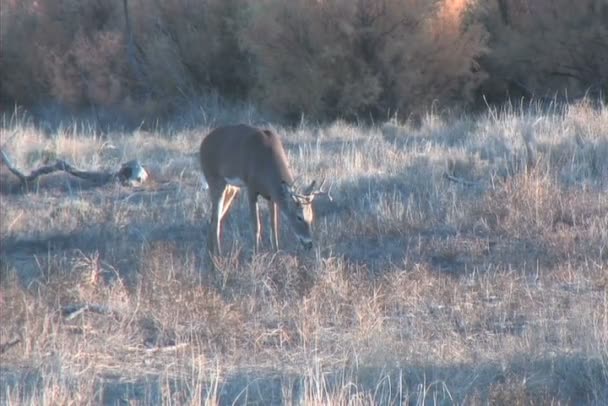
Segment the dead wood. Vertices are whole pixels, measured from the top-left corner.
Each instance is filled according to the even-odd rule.
[[[117,172],[89,171],[78,170],[63,160],[58,159],[54,164],[42,166],[34,170],[27,176],[16,167],[2,148],[0,148],[0,160],[8,169],[12,173],[18,178],[24,190],[28,190],[30,184],[41,176],[60,171],[66,172],[73,176],[89,181],[101,186],[117,180],[124,184],[133,186],[144,182],[148,179],[148,174],[140,163],[136,160],[125,162]]]
[[[22,341],[21,338],[16,338],[12,340],[3,344],[0,344],[0,354],[3,354],[11,348],[18,344]]]
[[[81,304],[74,304],[66,305],[62,307],[62,314],[66,320],[71,320],[82,314],[87,311],[94,313],[105,315],[112,315],[118,318],[120,317],[120,313],[113,309],[108,306],[104,305],[88,303],[83,303]]]
[[[164,346],[157,346],[149,348],[132,347],[128,347],[129,350],[134,351],[142,351],[148,353],[159,353],[176,351],[189,345],[189,343],[178,343],[176,344]]]
[[[477,182],[471,181],[454,176],[447,173],[444,173],[444,177],[448,180],[452,181],[453,182],[462,184],[466,186],[475,186],[479,185],[479,182]]]

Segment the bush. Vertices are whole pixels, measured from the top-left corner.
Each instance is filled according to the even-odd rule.
[[[242,52],[237,40],[245,9],[245,0],[210,0],[203,3],[191,0],[173,0],[157,3],[157,7],[150,7],[149,2],[137,0],[131,8],[134,21],[136,41],[140,50],[145,70],[150,86],[158,97],[173,98],[180,96],[191,97],[212,89],[230,97],[239,97],[246,96],[250,86],[251,77],[247,56]]]
[[[146,1],[132,0],[127,3],[132,29],[134,46],[130,49],[126,33],[123,2],[116,0],[109,2],[98,0],[27,0],[22,2],[12,2],[2,6],[2,57],[0,61],[2,101],[30,106],[52,100],[75,108],[95,106],[107,107],[118,106],[128,110],[136,110],[134,114],[149,113],[157,115],[177,107],[179,100],[216,88],[229,95],[245,95],[251,77],[247,72],[248,66],[235,44],[241,0],[211,0],[203,4],[189,0],[175,0],[151,4]],[[137,103],[143,99],[147,103]]]
[[[92,107],[125,112],[137,122],[173,113],[197,97],[212,92],[232,100],[253,102],[294,121],[303,115],[315,120],[405,117],[427,111],[430,106],[456,108],[474,107],[485,94],[491,102],[501,103],[508,96],[552,96],[556,92],[576,98],[589,91],[607,97],[608,82],[608,4],[603,0],[583,0],[574,4],[567,0],[542,0],[527,2],[520,0],[290,0],[169,0],[151,3],[145,0],[6,0],[0,9],[0,108],[5,109],[14,103],[28,107],[53,102],[78,110]],[[131,28],[126,29],[125,1]]]
[[[482,61],[482,65],[489,74],[489,78],[482,88],[495,101],[503,100],[505,95],[533,97],[553,97],[556,93],[563,97],[579,98],[588,92],[605,97],[608,93],[608,9],[608,3],[603,0],[584,0],[576,2],[565,0],[539,0],[532,2],[523,2],[519,0],[496,0],[479,9],[481,19],[490,32],[490,51]]]
[[[484,76],[477,68],[475,58],[484,52],[485,30],[478,24],[465,23],[471,1],[365,0],[331,0],[320,2],[305,0],[285,2],[278,0],[265,0],[257,3],[253,11],[251,24],[243,31],[243,40],[258,62],[258,85],[255,94],[272,109],[293,118],[304,112],[314,117],[332,118],[339,116],[348,118],[385,115],[397,112],[403,114],[425,108],[432,102],[470,101],[474,91]]]
[[[71,106],[112,105],[119,101],[128,90],[124,86],[127,73],[123,55],[124,51],[122,33],[117,25],[120,10],[114,3],[97,0],[37,0],[11,3],[3,7],[2,18],[3,57],[2,62],[2,98],[22,104],[30,104],[50,98]]]
[[[35,17],[29,11],[32,6],[32,1],[23,0],[7,4],[3,2],[0,12],[0,98],[1,104],[14,102],[18,104],[30,105],[39,97],[47,93],[47,87],[42,79],[45,65],[39,63],[42,59],[40,53],[40,47],[35,45],[37,22]]]

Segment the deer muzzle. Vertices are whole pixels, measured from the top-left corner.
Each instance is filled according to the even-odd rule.
[[[313,243],[312,239],[308,238],[304,238],[300,237],[299,239],[304,249],[308,250],[312,249],[313,245]]]

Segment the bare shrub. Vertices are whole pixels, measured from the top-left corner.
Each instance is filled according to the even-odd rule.
[[[51,61],[49,75],[52,95],[62,102],[78,106],[85,105],[108,106],[115,105],[123,99],[125,94],[126,67],[122,34],[115,32],[99,32],[89,39],[82,31],[76,38],[68,51],[62,56],[52,55],[47,59]]]
[[[135,31],[135,41],[139,46],[146,73],[154,94],[159,98],[192,97],[205,90],[218,89],[227,96],[241,96],[247,93],[250,81],[248,60],[243,53],[238,42],[237,34],[242,23],[245,0],[233,0],[227,1],[213,0],[202,3],[190,0],[174,0],[158,3],[158,7],[149,7],[147,2],[136,1],[130,3]]]
[[[474,93],[486,75],[477,64],[477,59],[486,52],[486,30],[481,24],[471,21],[469,14],[476,2],[469,0],[445,0],[437,3],[430,13],[413,32],[405,33],[396,41],[390,41],[382,58],[390,76],[388,90],[393,89],[393,106],[404,115],[410,112],[421,113],[426,110],[431,103],[438,101],[440,105],[449,105],[454,106],[455,102],[466,104],[472,102]]]
[[[556,92],[565,97],[577,98],[589,91],[596,95],[608,93],[608,72],[605,68],[608,63],[608,4],[600,0],[584,0],[574,4],[566,0],[544,0],[532,2],[517,0],[500,0],[489,2],[479,9],[485,14],[482,18],[491,35],[489,46],[490,51],[482,63],[490,78],[482,88],[495,100],[502,100],[505,95],[542,96],[553,97]]]
[[[31,106],[49,100],[76,108],[91,107],[118,107],[135,116],[162,116],[178,106],[178,101],[196,96],[209,89],[220,89],[224,95],[245,95],[251,81],[247,61],[236,38],[241,22],[244,0],[198,2],[178,0],[151,5],[147,2],[132,0],[127,3],[134,43],[133,59],[128,53],[123,2],[84,1],[64,0],[57,1],[43,0],[38,1],[10,2],[3,6],[0,14],[2,21],[1,36],[2,54],[0,58],[2,100]]]
[[[140,0],[126,1],[131,31],[127,33],[123,1],[27,0],[5,2],[0,12],[0,99],[3,108],[13,103],[32,106],[50,101],[80,109],[100,106],[124,111],[136,121],[151,121],[182,109],[184,102],[213,91],[236,101],[247,98],[289,119],[300,119],[302,114],[313,119],[410,117],[417,118],[431,106],[461,110],[479,104],[482,93],[491,101],[502,102],[506,96],[546,97],[556,94],[578,98],[588,92],[603,98],[608,92],[608,22],[608,8],[603,0],[584,0],[573,6],[567,0],[528,2],[517,0],[478,1],[474,0],[330,0],[326,1],[232,0],[172,0],[153,3]]]
[[[120,25],[118,4],[89,0],[81,3],[69,0],[55,1],[40,1],[8,3],[2,12],[3,22],[3,48],[8,51],[2,65],[8,76],[3,76],[2,85],[7,97],[24,102],[34,102],[45,96],[49,96],[62,103],[74,106],[103,105],[113,104],[121,99],[124,84],[127,79],[125,70],[122,33]]]
[[[302,112],[314,117],[330,117],[341,116],[352,118],[361,115],[398,113],[402,115],[427,106],[435,100],[443,104],[456,100],[465,101],[469,100],[483,76],[476,67],[475,58],[484,52],[485,30],[478,24],[467,23],[466,19],[471,1],[447,1],[425,2],[413,0],[386,0],[380,1],[362,0],[355,2],[335,0],[322,2],[302,0],[287,3],[274,0],[266,0],[253,8],[251,25],[243,32],[244,42],[260,63],[258,71],[259,83],[257,94],[274,110],[293,118]]]
[[[37,98],[48,96],[48,86],[45,82],[45,66],[42,62],[43,55],[38,37],[45,37],[49,41],[65,42],[62,30],[55,27],[50,27],[39,20],[43,17],[37,12],[36,1],[16,1],[14,2],[4,2],[0,10],[0,63],[0,101],[29,105],[35,102]]]

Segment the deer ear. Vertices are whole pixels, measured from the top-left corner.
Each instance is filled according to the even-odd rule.
[[[285,195],[287,195],[290,193],[291,187],[291,186],[284,181],[281,181],[281,193]]]
[[[294,192],[294,186],[290,185],[284,181],[281,181],[281,194],[282,192],[284,198],[287,199],[293,199],[297,204],[298,200],[296,195]]]

